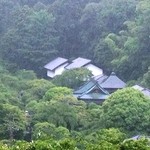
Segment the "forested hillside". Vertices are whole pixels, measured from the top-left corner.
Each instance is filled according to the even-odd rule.
[[[150,128],[150,98],[145,96],[137,90],[128,87],[114,93],[100,105],[93,103],[88,104],[83,101],[76,99],[73,95],[73,89],[82,85],[85,78],[90,79],[91,73],[85,69],[77,69],[66,72],[52,80],[43,79],[46,74],[43,66],[56,57],[60,56],[71,60],[77,57],[82,57],[91,59],[97,66],[103,69],[106,74],[115,71],[118,76],[130,85],[137,83],[145,87],[150,88],[150,4],[149,0],[0,0],[0,115],[0,150],[138,150],[150,150]],[[142,135],[147,137],[136,140],[131,140],[130,138],[137,135]]]
[[[55,57],[59,56],[71,59],[78,56],[92,59],[96,65],[104,69],[105,72],[115,71],[120,76],[127,81],[132,80],[142,79],[144,74],[148,72],[148,68],[150,65],[150,25],[150,7],[149,0],[75,0],[29,0],[1,0],[0,3],[0,49],[1,57],[8,69],[12,72],[19,69],[32,69],[40,76],[46,75],[42,68],[44,65]]]

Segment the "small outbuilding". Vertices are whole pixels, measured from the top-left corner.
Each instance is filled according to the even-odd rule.
[[[68,59],[63,58],[59,57],[51,61],[43,67],[46,69],[47,69],[47,76],[51,78],[55,77],[56,75],[60,75],[65,70],[69,70],[77,68],[81,68],[82,67],[86,68],[92,72],[93,76],[101,75],[103,74],[103,70],[100,68],[92,64],[92,61],[89,59],[79,57],[75,59],[70,62],[69,63]]]

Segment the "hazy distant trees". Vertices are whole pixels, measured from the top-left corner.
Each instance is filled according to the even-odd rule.
[[[7,60],[10,63],[15,63],[13,64],[20,68],[33,69],[33,67],[36,72],[40,72],[43,67],[43,66],[49,59],[54,58],[54,57],[57,52],[56,46],[58,40],[57,33],[54,27],[54,20],[55,20],[52,14],[48,13],[48,11],[46,10],[40,10],[36,11],[32,8],[29,8],[28,6],[25,6],[21,7],[17,8],[19,9],[14,10],[13,15],[14,26],[11,28],[7,30],[7,31],[2,38],[2,54],[3,58]]]
[[[149,23],[150,19],[149,14],[149,4],[148,0],[112,0],[111,2],[107,0],[97,1],[99,0],[68,0],[64,1],[60,0],[39,0],[41,1],[34,0],[30,1],[26,0],[15,0],[15,2],[11,0],[4,0],[0,2],[0,17],[1,21],[0,30],[0,53],[5,63],[8,62],[6,66],[9,70],[14,71],[19,68],[26,69],[32,69],[42,77],[45,73],[43,70],[43,65],[57,56],[72,58],[80,56],[89,58],[93,60],[95,64],[104,69],[104,71],[109,72],[113,70],[119,75],[126,80],[133,80],[142,77],[147,72],[150,63],[149,44]]]

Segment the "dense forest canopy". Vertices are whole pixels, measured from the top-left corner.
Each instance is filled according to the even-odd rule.
[[[135,141],[128,139],[136,135],[150,135],[150,108],[150,99],[135,89],[127,88],[118,91],[114,93],[101,105],[93,103],[88,104],[83,101],[76,99],[73,95],[72,90],[80,86],[83,82],[85,78],[90,79],[91,74],[88,70],[80,69],[63,72],[62,76],[58,76],[53,80],[49,80],[43,79],[46,74],[43,66],[56,57],[60,56],[71,60],[77,57],[82,57],[91,59],[97,66],[103,69],[106,74],[115,71],[117,75],[126,81],[129,81],[129,85],[137,83],[145,87],[150,88],[150,5],[149,0],[0,0],[0,115],[0,149],[3,150],[43,150],[56,149],[73,150],[77,149],[94,150],[133,150],[137,149],[142,150],[150,150],[149,138],[143,138]],[[30,143],[24,142],[34,140]],[[16,140],[26,140],[24,141],[14,141]]]
[[[10,71],[21,69],[32,69],[40,76],[44,76],[43,65],[58,56],[69,58],[73,58],[79,56],[92,59],[96,65],[103,68],[106,73],[114,71],[124,79],[127,81],[132,80],[142,79],[144,74],[148,73],[148,68],[150,64],[150,30],[149,26],[150,22],[150,5],[148,0],[85,0],[39,0],[0,0],[0,18],[1,22],[0,27],[0,41],[1,39],[0,48],[1,58],[5,63],[7,67]]]

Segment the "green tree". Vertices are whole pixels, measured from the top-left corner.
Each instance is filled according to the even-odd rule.
[[[3,150],[9,150],[11,149],[7,146],[9,145],[4,145],[3,143],[0,143],[0,149]]]
[[[148,72],[143,75],[143,79],[141,83],[143,85],[148,88],[150,88],[150,66],[148,69]]]
[[[20,70],[15,73],[17,77],[21,80],[33,80],[37,78],[36,75],[33,70],[27,70],[23,69],[25,70]]]
[[[73,97],[69,96],[63,96],[56,100],[46,101],[39,101],[41,102],[32,101],[27,105],[27,109],[32,116],[32,123],[33,125],[39,122],[44,122],[53,123],[56,127],[63,126],[61,127],[65,127],[69,130],[76,130],[80,128],[82,128],[86,125],[88,118],[86,110],[86,105],[84,102],[80,101],[79,101]]]
[[[108,49],[105,48],[103,49],[105,42],[104,44],[100,43],[104,38],[107,35],[111,32],[116,33],[121,29],[123,28],[123,24],[125,21],[134,17],[135,13],[136,0],[121,0],[123,1],[117,0],[108,1],[104,0],[100,0],[102,1],[87,3],[87,4],[83,11],[80,21],[82,29],[81,32],[82,48],[87,50],[83,52],[85,56],[89,56],[95,60],[94,57],[95,59],[97,52],[97,48],[100,49],[100,48],[104,50],[105,52],[109,54]],[[107,61],[109,56],[110,55],[105,55],[104,62],[105,64],[105,57]],[[96,57],[102,57],[100,52],[100,54]],[[102,59],[99,59],[100,64],[101,63]],[[102,55],[106,54],[102,51]],[[93,48],[95,52],[96,51],[94,55],[93,50]],[[97,64],[99,65],[98,61]]]
[[[44,98],[47,102],[48,101],[62,99],[66,96],[72,95],[72,90],[66,87],[54,87],[50,89],[45,93]]]
[[[11,105],[7,104],[4,104],[3,107],[3,112],[5,115],[3,118],[3,124],[2,122],[1,127],[3,132],[2,133],[5,138],[10,138],[8,139],[13,140],[15,138],[23,138],[23,132],[25,129],[25,116],[24,112],[23,112],[16,106]],[[16,136],[14,135],[17,134]]]
[[[97,43],[94,48],[93,51],[94,53],[93,58],[96,64],[100,64],[101,69],[102,68],[105,68],[105,72],[110,72],[110,71],[112,67],[111,63],[109,62],[111,62],[113,58],[113,54],[106,42],[104,38],[103,40],[102,37]]]
[[[51,83],[51,82],[44,79],[36,79],[32,80],[29,80],[25,83],[27,84],[26,88],[24,88],[20,89],[20,99],[27,104],[29,102],[33,100],[40,101],[48,90],[50,90],[50,89],[55,87],[55,85]]]
[[[43,123],[38,122],[40,123],[35,124],[33,130],[33,139],[39,139],[44,140],[52,138],[54,138],[54,135],[56,128],[54,124],[51,124],[47,122],[41,122]]]
[[[12,26],[12,21],[13,23],[12,19],[11,21],[12,13],[17,7],[18,3],[11,0],[1,0],[0,3],[0,21],[1,19],[0,28],[0,39],[2,34],[3,35],[8,29],[9,28]]]
[[[136,12],[134,16],[135,19],[130,20],[126,20],[123,24],[123,28],[115,35],[109,34],[105,39],[107,43],[110,50],[114,56],[111,62],[112,65],[115,72],[116,72],[125,79],[128,80],[134,80],[140,77],[146,72],[148,67],[149,67],[150,62],[149,43],[149,30],[150,30],[148,25],[150,21],[149,9],[150,7],[149,2],[146,0],[142,1],[137,1],[136,8]],[[128,71],[129,72],[131,73],[129,75]]]
[[[41,122],[43,123],[38,123],[34,125],[33,130],[33,139],[36,140],[46,140],[53,139],[58,140],[66,138],[69,138],[70,137],[70,133],[68,129],[64,127],[57,127],[53,124],[51,124],[47,122]]]
[[[55,20],[52,14],[49,14],[47,10],[42,10],[36,11],[31,8],[25,6],[20,8],[14,12],[14,18],[15,25],[14,27],[9,29],[5,35],[3,37],[2,44],[3,50],[2,54],[4,59],[10,63],[18,64],[17,65],[18,67],[24,69],[24,68],[29,69],[34,69],[39,75],[43,75],[41,71],[45,63],[49,61],[49,59],[53,58],[57,52],[56,48],[57,40],[58,42],[57,34],[54,28],[54,22]]]
[[[150,122],[149,111],[150,103],[149,99],[145,97],[142,93],[132,88],[125,88],[127,89],[119,90],[111,95],[103,104],[102,107],[102,112],[100,116],[101,124],[102,125],[107,128],[112,127],[118,128],[124,131],[130,135],[141,134],[143,133],[148,134],[149,132],[149,127],[148,127]]]
[[[55,0],[53,4],[50,7],[50,9],[53,13],[56,19],[55,24],[56,29],[59,35],[59,41],[58,46],[59,54],[65,57],[69,57],[68,58],[79,56],[82,52],[81,48],[80,50],[81,44],[82,46],[81,39],[79,33],[80,29],[81,29],[79,25],[79,20],[82,13],[82,8],[84,7],[87,0],[82,0],[84,1],[79,0],[73,1],[75,0],[65,0],[67,1],[61,0]],[[68,13],[69,12],[71,13]]]
[[[148,140],[146,139],[142,139],[138,140],[127,140],[121,144],[120,143],[121,147],[120,145],[120,150],[138,150],[136,149],[145,150],[149,150],[150,149]]]
[[[92,140],[96,143],[97,143],[101,141],[106,141],[112,144],[116,145],[122,142],[125,138],[125,134],[120,131],[119,129],[114,128],[111,128],[107,129],[102,129],[96,132],[91,134],[92,135],[88,136],[92,138],[90,139],[89,137],[89,141],[90,140],[94,139]]]
[[[90,71],[88,69],[84,68],[76,68],[78,69],[73,69],[65,71],[60,75],[56,76],[53,80],[52,82],[56,85],[59,86],[63,86],[74,89],[78,88],[85,82],[89,80],[92,75]]]
[[[73,107],[69,107],[71,106],[67,103],[62,102],[58,102],[56,103],[50,106],[52,107],[48,108],[50,109],[49,111],[50,113],[48,119],[48,121],[54,123],[57,127],[60,126],[66,127],[67,129],[72,130],[76,128],[78,124],[77,123],[78,119],[77,121],[77,116],[75,112],[75,108]]]

